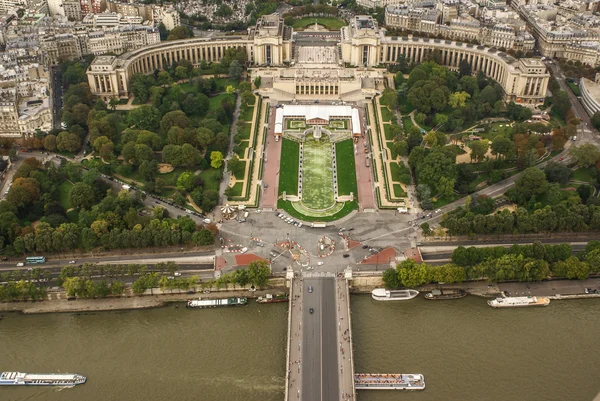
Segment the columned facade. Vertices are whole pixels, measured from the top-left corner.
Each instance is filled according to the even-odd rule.
[[[408,37],[384,37],[381,42],[381,48],[380,57],[376,64],[396,63],[399,55],[404,55],[408,61],[417,64],[421,63],[436,53],[441,64],[452,70],[458,70],[461,60],[465,60],[471,65],[473,73],[483,72],[487,76],[497,81],[503,88],[505,92],[505,100],[528,104],[543,104],[550,76],[544,64],[538,59],[517,59],[491,48],[458,42],[436,39]]]
[[[221,61],[227,49],[234,48],[245,51],[250,65],[265,65],[280,66],[290,61],[292,28],[284,26],[282,19],[275,15],[261,17],[255,28],[249,30],[249,36],[228,36],[212,38],[195,38],[169,42],[164,42],[126,53],[118,57],[112,56],[99,56],[95,58],[87,72],[91,92],[107,100],[113,97],[127,97],[129,90],[129,79],[135,74],[150,74],[157,70],[162,70],[184,59],[190,61],[196,68],[203,60],[209,63]]]

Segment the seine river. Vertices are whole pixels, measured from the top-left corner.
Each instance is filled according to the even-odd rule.
[[[72,372],[87,375],[88,383],[71,389],[11,387],[0,387],[0,400],[91,401],[145,401],[149,400],[258,401],[283,400],[287,304],[259,305],[251,302],[249,306],[240,308],[201,310],[167,307],[158,309],[120,312],[102,312],[88,315],[58,314],[24,316],[9,314],[0,323],[0,370],[18,370],[26,372]],[[484,299],[472,297],[454,301],[426,301],[421,298],[407,302],[376,302],[368,296],[352,296],[356,372],[424,373],[427,387],[423,392],[405,393],[378,391],[360,391],[357,401],[431,401],[450,400],[473,401],[538,401],[591,400],[600,390],[600,358],[597,347],[600,330],[600,300],[554,301],[546,308],[495,310],[487,306]]]

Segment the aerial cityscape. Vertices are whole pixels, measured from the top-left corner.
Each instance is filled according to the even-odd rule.
[[[595,352],[600,324],[600,0],[180,0],[0,0],[0,400],[88,400],[373,401],[404,400],[527,401],[600,400],[600,361]]]

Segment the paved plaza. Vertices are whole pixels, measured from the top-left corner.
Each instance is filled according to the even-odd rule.
[[[356,213],[333,225],[323,228],[313,228],[308,225],[297,227],[289,224],[276,216],[275,212],[250,212],[247,222],[239,222],[234,220],[224,221],[221,228],[221,236],[229,243],[249,248],[247,252],[272,261],[272,269],[275,274],[281,274],[291,265],[306,272],[307,266],[302,266],[294,261],[289,252],[284,252],[282,247],[275,245],[289,240],[295,242],[309,254],[308,265],[316,272],[341,272],[350,265],[354,270],[384,270],[388,265],[374,266],[359,265],[365,258],[373,255],[373,251],[363,248],[363,246],[380,249],[394,247],[400,255],[405,249],[415,245],[414,228],[409,224],[410,216],[383,210],[374,213]],[[319,240],[325,236],[335,241],[335,250],[328,256],[319,258]],[[222,256],[227,259],[226,272],[235,266],[235,253],[222,252]],[[355,246],[348,250],[345,249],[345,242],[338,232],[343,228],[342,233],[351,241],[358,241],[361,246]],[[264,246],[259,246],[257,240]],[[319,267],[318,262],[324,262]]]
[[[300,46],[297,50],[297,63],[302,64],[330,64],[337,65],[338,59],[338,52],[336,46]]]

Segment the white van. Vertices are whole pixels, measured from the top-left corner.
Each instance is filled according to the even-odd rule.
[[[247,247],[244,247],[241,249],[241,253],[244,254],[248,251],[248,248]]]
[[[24,263],[22,262],[18,262],[16,266],[19,267],[23,267],[24,265]]]

